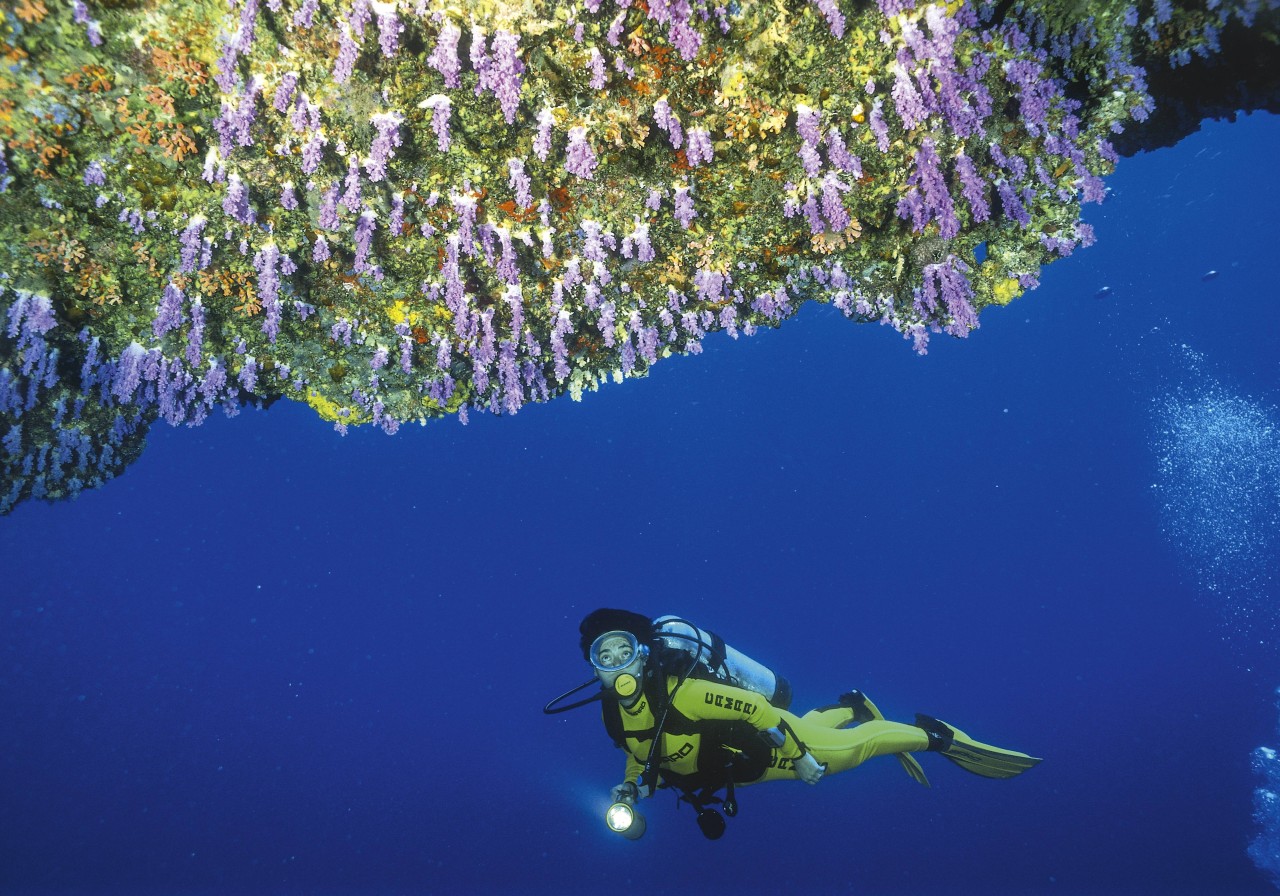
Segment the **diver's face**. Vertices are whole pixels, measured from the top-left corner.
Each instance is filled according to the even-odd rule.
[[[600,645],[597,654],[598,665],[606,669],[618,669],[626,665],[633,659],[634,653],[631,642],[625,637],[619,636],[607,639]]]

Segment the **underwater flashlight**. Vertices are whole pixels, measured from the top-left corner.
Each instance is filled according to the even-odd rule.
[[[622,799],[610,805],[605,814],[606,823],[611,830],[630,840],[639,839],[644,833],[646,829],[646,822],[644,817],[639,811],[635,809],[633,799]]]

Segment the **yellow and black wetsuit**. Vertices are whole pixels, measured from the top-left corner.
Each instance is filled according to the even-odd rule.
[[[875,756],[927,750],[929,743],[928,735],[920,727],[887,721],[870,721],[848,729],[840,728],[853,720],[854,710],[841,704],[812,711],[801,717],[772,706],[759,694],[715,682],[689,678],[675,690],[658,747],[662,776],[669,783],[688,788],[727,783],[744,784],[797,779],[792,763],[802,755],[801,743],[831,773],[848,770]],[[637,783],[648,758],[656,724],[650,693],[644,693],[632,707],[606,704],[604,711],[620,713],[624,748],[627,752],[626,781]],[[770,748],[759,733],[777,727],[790,734],[780,748]],[[677,683],[677,676],[667,676],[666,687],[669,696]]]

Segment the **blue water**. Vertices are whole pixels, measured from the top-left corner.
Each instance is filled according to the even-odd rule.
[[[339,437],[304,408],[281,405],[189,430],[157,426],[142,459],[120,479],[69,504],[23,506],[0,523],[0,892],[593,894],[604,888],[655,894],[932,893],[1274,893],[1250,859],[1253,747],[1276,743],[1278,581],[1261,567],[1247,592],[1207,588],[1197,560],[1169,532],[1158,468],[1159,401],[1212,385],[1273,415],[1280,402],[1280,347],[1276,335],[1280,117],[1255,116],[1207,127],[1175,148],[1122,161],[1106,204],[1086,209],[1099,243],[1045,269],[1042,286],[1007,308],[990,310],[967,342],[936,337],[924,359],[887,328],[851,325],[832,309],[811,307],[777,332],[709,339],[704,355],[661,363],[650,377],[504,417]],[[623,766],[592,709],[546,718],[542,703],[588,676],[576,647],[578,618],[600,604],[688,616],[792,679],[801,711],[860,686],[894,719],[931,712],[982,738],[1046,758],[1016,781],[986,781],[924,755],[933,788],[917,787],[888,759],[821,782],[745,788],[724,840],[708,843],[667,793],[647,805],[649,833],[636,843],[610,836],[600,817]]]

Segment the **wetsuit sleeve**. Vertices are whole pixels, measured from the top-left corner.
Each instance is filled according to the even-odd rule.
[[[692,679],[684,682],[676,693],[674,707],[682,714],[692,720],[745,721],[760,732],[777,726],[789,735],[779,752],[782,758],[795,759],[804,753],[787,719],[764,697],[751,691],[707,681]]]
[[[627,751],[624,781],[629,782],[634,784],[638,784],[640,776],[643,771],[643,764],[634,755]]]

